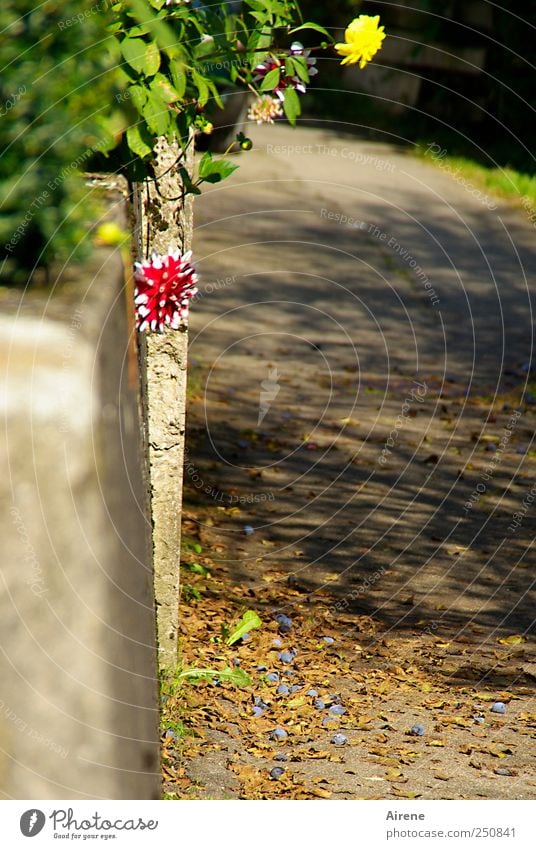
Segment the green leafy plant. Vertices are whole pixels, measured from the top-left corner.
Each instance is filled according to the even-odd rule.
[[[261,627],[262,621],[255,611],[249,610],[244,613],[239,622],[235,627],[228,635],[225,640],[227,645],[231,646],[237,642],[247,633],[251,632],[251,630]]]
[[[206,567],[201,564],[197,563],[182,563],[182,568],[194,574],[200,575],[205,577],[210,575],[210,570]]]
[[[201,600],[202,596],[201,591],[191,585],[187,584],[183,584],[181,588],[182,595],[185,602],[188,603],[193,600]]]
[[[215,108],[222,107],[221,87],[244,87],[257,96],[270,92],[279,92],[283,110],[292,124],[301,113],[296,87],[303,89],[309,81],[310,63],[305,55],[291,48],[295,35],[310,30],[331,39],[326,30],[313,22],[303,23],[298,4],[290,0],[246,0],[241,4],[223,2],[194,6],[184,3],[165,4],[165,0],[122,0],[112,5],[114,20],[109,29],[118,42],[122,59],[121,72],[125,88],[124,100],[131,115],[131,123],[118,149],[121,156],[121,166],[133,180],[151,174],[151,164],[156,139],[160,136],[178,140],[183,154],[180,167],[185,193],[199,194],[201,183],[217,183],[231,174],[236,166],[207,152],[200,161],[197,177],[186,170],[184,155],[192,141],[191,131],[211,132],[211,115]],[[246,151],[252,145],[242,136],[237,143]],[[266,67],[259,73],[259,66],[264,63]],[[237,5],[241,7],[239,12],[232,11]]]
[[[203,552],[202,546],[194,540],[183,536],[182,541],[182,548],[187,551],[191,551],[199,555]]]
[[[242,669],[226,667],[222,669],[194,668],[183,669],[178,675],[178,680],[190,683],[196,683],[204,681],[212,681],[214,678],[223,683],[229,683],[238,687],[246,687],[251,685],[251,679]]]

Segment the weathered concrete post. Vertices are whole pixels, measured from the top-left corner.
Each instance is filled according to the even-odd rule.
[[[140,334],[140,348],[146,441],[152,522],[153,557],[157,619],[158,657],[161,668],[176,665],[177,657],[180,540],[184,451],[187,352],[188,331],[167,329],[162,333]],[[193,229],[192,195],[184,200],[182,183],[177,163],[180,152],[178,145],[171,145],[161,138],[156,145],[155,181],[149,180],[135,187],[135,213],[139,258],[150,256],[152,249],[164,255],[172,244],[184,252],[190,249]],[[193,143],[182,162],[189,168],[193,158]]]

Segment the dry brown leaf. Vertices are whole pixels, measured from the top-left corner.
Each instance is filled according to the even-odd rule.
[[[330,799],[332,795],[333,794],[329,791],[316,787],[317,788],[312,788],[310,792],[315,796],[321,798],[326,799]]]

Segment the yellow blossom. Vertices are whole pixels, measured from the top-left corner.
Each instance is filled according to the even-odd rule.
[[[345,42],[335,44],[335,48],[339,54],[345,57],[342,61],[342,65],[359,63],[361,70],[370,61],[381,47],[385,36],[384,27],[379,25],[379,16],[360,15],[351,22],[345,31]]]

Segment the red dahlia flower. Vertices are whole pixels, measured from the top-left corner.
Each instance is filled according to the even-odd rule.
[[[136,284],[134,295],[136,308],[136,327],[141,332],[148,330],[163,332],[166,325],[175,330],[188,325],[188,301],[197,294],[197,276],[190,262],[191,251],[181,256],[180,251],[173,251],[170,247],[168,255],[160,255],[153,251],[150,261],[136,262],[134,277]]]

